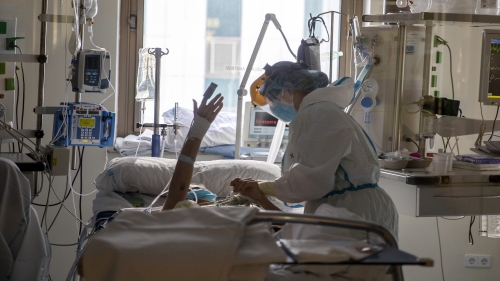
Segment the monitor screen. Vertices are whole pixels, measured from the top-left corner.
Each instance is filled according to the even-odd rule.
[[[489,69],[488,82],[488,95],[487,93],[488,98],[500,98],[500,38],[492,38],[490,41],[490,55],[488,69]]]
[[[482,44],[480,76],[479,97],[479,101],[486,105],[491,105],[500,106],[500,30],[495,30],[485,29],[483,32]]]
[[[245,103],[245,112],[244,119],[242,140],[245,147],[260,147],[264,148],[269,147],[270,144],[274,135],[278,120],[277,118],[260,108],[252,106],[250,102]],[[283,137],[283,143],[287,143],[289,129],[287,124]]]
[[[249,138],[272,138],[274,134],[278,121],[278,119],[272,115],[262,110],[255,108],[251,109],[249,128]],[[288,127],[286,127],[284,135],[284,139],[288,139]]]

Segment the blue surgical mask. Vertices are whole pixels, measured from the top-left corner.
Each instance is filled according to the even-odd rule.
[[[292,104],[287,103],[283,102],[276,102],[270,109],[271,109],[271,111],[276,117],[285,122],[291,122],[297,115],[297,111]]]
[[[204,200],[213,202],[215,201],[217,196],[213,193],[208,190],[202,189],[194,188],[190,190],[186,196],[186,199],[190,199],[194,200],[196,198]]]

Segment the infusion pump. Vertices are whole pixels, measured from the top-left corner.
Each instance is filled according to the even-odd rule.
[[[110,65],[110,59],[109,52],[102,50],[81,50],[72,62],[72,77],[71,79],[73,92],[87,92],[104,93],[109,86],[110,76],[111,76]]]
[[[100,147],[113,146],[114,142],[115,113],[106,111],[101,105],[89,103],[68,103],[67,107],[57,110],[54,117],[53,136],[55,146],[96,146]]]

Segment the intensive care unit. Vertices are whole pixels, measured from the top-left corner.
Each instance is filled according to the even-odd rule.
[[[500,105],[500,0],[275,0],[207,0],[185,1],[163,0],[88,0],[42,1],[22,12],[29,1],[0,3],[0,170],[1,202],[0,251],[7,262],[0,269],[0,277],[9,280],[340,280],[495,280],[500,273],[500,126],[497,121]],[[312,213],[305,213],[312,200],[286,202],[276,190],[263,190],[261,183],[278,181],[303,159],[312,166],[302,168],[314,174],[313,160],[300,149],[292,122],[283,120],[270,108],[283,100],[271,100],[263,91],[278,69],[271,67],[281,61],[293,62],[295,67],[324,73],[329,81],[324,89],[346,87],[335,96],[335,105],[359,130],[373,151],[376,170],[369,176],[347,173],[348,168],[371,164],[339,162],[334,185],[340,182],[347,187],[330,191],[319,201],[335,195],[348,197],[358,190],[381,189],[397,210],[394,230],[341,206],[322,204]],[[225,107],[210,121],[194,157],[186,155],[199,107],[205,108],[220,93]],[[190,178],[185,200],[178,203],[175,210],[163,212],[172,184],[188,171]],[[234,190],[237,181],[250,180],[277,210],[269,213],[259,201]],[[339,149],[340,139],[321,151]],[[352,184],[370,177],[378,179],[374,183]],[[365,199],[372,203],[380,198]]]

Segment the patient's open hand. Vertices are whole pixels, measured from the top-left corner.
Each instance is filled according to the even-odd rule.
[[[199,108],[198,107],[196,100],[193,99],[193,112],[199,116],[205,119],[209,122],[212,123],[215,119],[218,114],[221,110],[223,106],[223,102],[222,104],[223,99],[222,95],[220,93],[217,95],[207,104],[208,99],[204,97]]]

